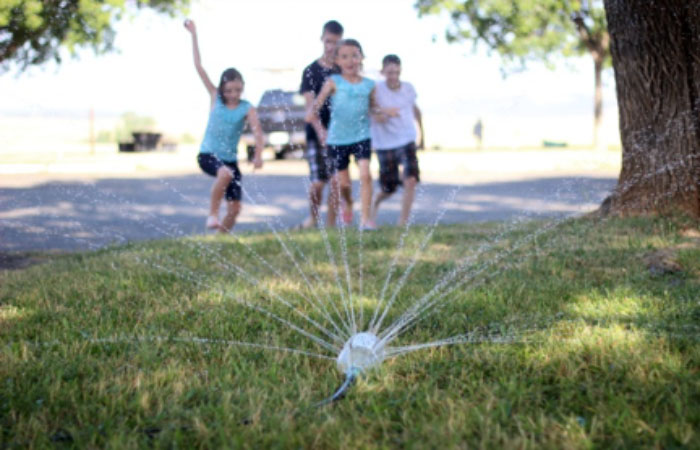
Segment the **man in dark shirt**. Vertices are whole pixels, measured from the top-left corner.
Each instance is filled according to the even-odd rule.
[[[323,190],[329,179],[327,151],[325,147],[326,130],[330,121],[330,114],[329,101],[325,102],[319,113],[322,128],[316,129],[309,123],[306,124],[306,137],[307,149],[306,156],[309,164],[311,185],[309,190],[310,210],[310,216],[302,225],[303,229],[317,226],[320,206],[323,198]],[[320,91],[327,77],[336,72],[334,58],[336,44],[343,36],[343,26],[336,21],[332,20],[324,24],[321,39],[324,48],[323,55],[304,69],[302,77],[300,92],[304,97],[306,102],[307,112],[312,109],[316,97]],[[335,226],[336,212],[329,207],[326,224],[328,226]]]

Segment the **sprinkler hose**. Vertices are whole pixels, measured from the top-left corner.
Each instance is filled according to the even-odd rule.
[[[314,405],[317,408],[322,407],[335,402],[344,398],[345,394],[354,383],[361,372],[361,370],[355,367],[351,367],[345,375],[345,380],[335,392],[332,396]]]

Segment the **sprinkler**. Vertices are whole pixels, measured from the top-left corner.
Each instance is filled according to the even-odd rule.
[[[360,373],[380,364],[384,358],[384,345],[380,341],[377,336],[369,332],[360,332],[352,336],[346,342],[336,360],[338,368],[342,373],[347,374],[354,371]]]
[[[316,406],[320,407],[334,402],[343,398],[347,391],[361,374],[367,370],[380,364],[383,360],[385,356],[384,351],[384,345],[377,336],[369,332],[361,332],[353,335],[346,342],[336,360],[338,369],[345,375],[345,380],[332,396],[318,403]]]

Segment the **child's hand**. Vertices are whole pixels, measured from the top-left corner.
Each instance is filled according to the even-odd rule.
[[[321,125],[319,120],[315,125],[314,128],[315,131],[318,139],[319,144],[323,147],[325,147],[326,143],[327,136],[327,132],[326,128]]]
[[[194,22],[190,19],[186,19],[184,22],[184,27],[191,33],[196,33],[196,30]]]
[[[382,111],[377,112],[379,113],[373,114],[373,119],[378,123],[382,124],[387,122],[389,120],[388,119],[387,115]]]
[[[327,132],[326,128],[322,125],[319,117],[312,111],[307,114],[307,122],[311,124],[312,127],[316,133],[319,143],[323,146],[325,146],[325,142],[327,137]]]
[[[383,112],[386,116],[391,117],[398,117],[399,115],[399,108],[383,108]]]
[[[317,117],[315,112],[313,110],[309,110],[306,115],[305,118],[305,122],[311,124],[313,124],[316,118]]]

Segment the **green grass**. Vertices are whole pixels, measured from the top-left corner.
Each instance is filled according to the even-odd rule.
[[[216,342],[193,342],[191,337],[258,343],[332,355],[306,337],[242,303],[258,306],[320,335],[302,317],[273,299],[277,294],[325,326],[331,326],[301,296],[339,299],[340,291],[319,232],[294,233],[288,244],[315,288],[312,293],[273,235],[255,234],[221,238],[204,237],[130,245],[88,253],[49,257],[49,261],[23,270],[0,272],[0,447],[200,447],[409,448],[483,447],[487,448],[700,447],[700,247],[697,236],[683,232],[698,225],[679,218],[597,221],[584,219],[553,226],[547,223],[458,225],[437,228],[423,253],[419,251],[428,228],[412,228],[401,251],[395,252],[403,230],[391,229],[346,236],[356,313],[372,314],[394,255],[399,257],[390,292],[418,252],[417,262],[388,317],[389,323],[454,269],[466,268],[448,287],[455,288],[440,305],[399,338],[395,345],[427,342],[469,332],[479,336],[510,337],[514,343],[487,342],[446,346],[413,352],[390,360],[360,379],[343,401],[322,409],[310,407],[333,392],[342,380],[332,360]],[[682,271],[654,275],[646,268],[645,257],[655,249],[670,249]],[[330,238],[343,285],[345,278],[337,233]],[[258,284],[252,284],[231,265],[244,269]],[[360,265],[364,292],[359,293]],[[259,257],[275,266],[276,275]]]

